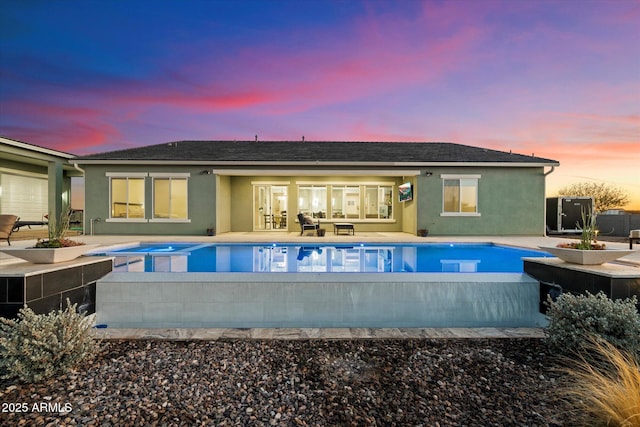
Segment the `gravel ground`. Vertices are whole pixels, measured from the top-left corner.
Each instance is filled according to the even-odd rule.
[[[309,426],[550,426],[571,425],[565,403],[558,399],[556,388],[562,379],[555,371],[541,339],[431,339],[427,340],[301,340],[295,341],[261,340],[232,340],[179,342],[165,341],[126,341],[104,342],[101,355],[77,371],[36,385],[0,382],[1,403],[0,425],[25,426],[41,425],[124,426],[132,425]]]

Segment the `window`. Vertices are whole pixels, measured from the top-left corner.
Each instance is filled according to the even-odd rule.
[[[387,219],[392,217],[392,186],[365,186],[365,206],[366,204],[365,218],[370,219]]]
[[[328,218],[340,222],[340,220],[370,220],[393,219],[393,184],[384,185],[373,182],[352,185],[348,184],[337,184],[319,185],[311,184],[298,186],[298,211],[306,215],[310,215],[319,218]]]
[[[360,218],[360,186],[332,186],[331,213],[332,218],[342,219],[343,218],[356,219]]]
[[[117,174],[110,175],[110,218],[127,220],[132,219],[145,219],[145,180],[144,175],[124,176],[119,176]]]
[[[298,211],[306,215],[312,216],[316,218],[326,218],[327,212],[327,190],[326,186],[310,186],[298,186]]]
[[[168,220],[188,220],[188,179],[184,175],[170,176],[160,176],[152,174],[153,178],[153,219]]]
[[[442,175],[443,183],[443,215],[451,214],[456,215],[479,215],[478,210],[478,185],[479,175],[462,175],[458,176],[452,175]]]

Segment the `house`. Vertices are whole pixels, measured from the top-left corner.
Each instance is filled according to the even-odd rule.
[[[45,216],[54,215],[59,218],[62,212],[70,207],[71,177],[80,177],[84,174],[68,162],[74,155],[22,142],[0,136],[0,213],[18,215],[23,223],[36,223],[46,221]]]
[[[418,142],[258,141],[254,141],[179,141],[77,157],[70,161],[85,172],[85,230],[92,225],[94,234],[147,234],[204,235],[208,229],[215,228],[218,232],[299,231],[296,215],[302,212],[329,226],[336,222],[350,222],[360,231],[399,232],[415,233],[419,229],[430,229],[430,235],[545,235],[545,178],[559,163],[554,160],[451,143]]]

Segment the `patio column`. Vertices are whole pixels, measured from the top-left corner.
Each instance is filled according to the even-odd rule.
[[[53,220],[57,223],[59,221],[68,201],[63,200],[64,185],[63,168],[62,163],[58,161],[48,162],[48,212],[50,221]]]

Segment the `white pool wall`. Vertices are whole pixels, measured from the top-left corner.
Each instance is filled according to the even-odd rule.
[[[112,272],[97,282],[96,299],[96,323],[112,328],[268,328],[304,327],[308,328],[355,327],[544,327],[544,316],[539,313],[539,283],[528,275],[521,273],[312,273],[146,273]]]

